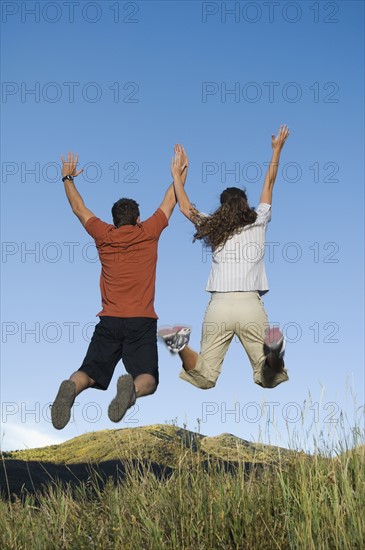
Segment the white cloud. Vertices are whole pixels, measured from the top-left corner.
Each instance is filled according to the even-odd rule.
[[[62,437],[32,428],[26,425],[22,425],[14,423],[8,422],[6,424],[2,424],[1,431],[1,450],[4,451],[17,450],[41,447],[60,443],[65,441],[66,437]]]

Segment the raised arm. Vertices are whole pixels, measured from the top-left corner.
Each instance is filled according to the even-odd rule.
[[[66,162],[63,155],[61,156],[62,164],[62,178],[65,187],[65,191],[73,212],[79,219],[83,226],[85,226],[88,219],[95,216],[89,209],[87,209],[81,196],[74,184],[74,178],[78,176],[84,169],[77,171],[78,158],[78,154],[70,153],[69,151]]]
[[[160,206],[163,211],[168,219],[170,218],[173,211],[177,203],[177,198],[175,192],[174,185],[172,182],[165,194],[164,198]],[[188,169],[188,159],[186,153],[180,145],[176,144],[174,150],[175,155],[179,153],[181,154],[180,158],[181,162],[179,168],[182,184],[184,186],[186,181]]]
[[[181,175],[181,166],[184,161],[184,155],[187,159],[185,151],[183,146],[181,149],[175,152],[175,157],[172,158],[171,163],[171,171],[174,181],[174,187],[176,195],[180,210],[189,220],[193,222],[195,218],[194,209],[191,204],[188,196],[184,188],[184,183],[183,179]]]
[[[273,148],[272,156],[265,178],[261,195],[260,200],[261,203],[272,204],[272,194],[274,185],[276,178],[281,152],[286,140],[289,135],[289,128],[285,125],[281,125],[277,136],[272,135],[272,150]]]

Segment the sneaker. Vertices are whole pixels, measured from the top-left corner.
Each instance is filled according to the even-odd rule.
[[[181,351],[186,347],[189,342],[190,335],[191,329],[185,326],[175,326],[171,327],[163,327],[157,331],[158,336],[167,346],[171,353],[177,353]]]
[[[117,393],[115,398],[111,402],[108,409],[108,413],[109,419],[113,422],[119,422],[124,416],[127,410],[135,403],[136,399],[134,382],[132,376],[128,374],[119,377],[117,384]]]
[[[285,345],[286,343],[285,338],[281,331],[278,327],[274,327],[266,329],[265,334],[264,344],[265,354],[267,355],[271,352],[275,353],[279,358],[283,358],[285,353]]]
[[[51,418],[54,428],[58,429],[62,429],[66,426],[70,419],[71,415],[71,409],[73,405],[75,399],[76,393],[76,386],[74,382],[70,380],[64,380],[61,384],[58,392],[54,402],[51,408]]]

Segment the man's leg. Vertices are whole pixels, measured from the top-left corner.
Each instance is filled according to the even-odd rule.
[[[115,397],[111,402],[108,409],[108,415],[110,420],[114,422],[119,422],[124,416],[127,410],[135,404],[137,398],[153,394],[156,391],[158,383],[158,359],[156,335],[157,323],[157,319],[136,317],[122,319],[123,332],[123,344],[122,359],[128,374],[119,377],[117,384],[117,392]]]
[[[84,372],[82,371],[75,371],[71,376],[69,380],[75,383],[75,397],[80,394],[80,393],[86,389],[95,385],[95,381]]]
[[[72,406],[77,395],[86,389],[92,387],[105,390],[108,386],[113,374],[116,365],[121,358],[122,350],[122,345],[114,335],[118,322],[118,318],[108,317],[101,317],[99,322],[96,326],[84,360],[79,370],[73,373],[68,380],[62,382],[55,400],[52,407],[51,414],[53,426],[57,429],[63,429],[70,420]]]
[[[156,379],[152,375],[148,374],[142,374],[137,376],[134,380],[135,393],[135,397],[138,398],[152,394],[156,391],[157,387]]]

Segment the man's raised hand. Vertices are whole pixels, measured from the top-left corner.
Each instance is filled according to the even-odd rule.
[[[76,156],[73,152],[68,152],[66,162],[63,155],[61,156],[62,164],[62,177],[69,175],[75,178],[76,177],[81,173],[83,172],[83,169],[76,171],[78,162],[78,155],[76,152]]]
[[[289,129],[286,124],[282,125],[281,125],[277,136],[275,137],[274,133],[273,135],[272,133],[272,148],[281,151],[284,145],[286,140],[290,133]]]
[[[185,151],[183,146],[176,144],[174,147],[174,156],[171,160],[171,172],[174,179],[180,177],[184,171],[184,170],[188,168],[188,158]]]
[[[185,151],[184,146],[182,146],[178,145],[174,147],[179,147],[180,149],[181,154],[182,158],[183,166],[182,170],[184,171],[186,169],[187,171],[189,164],[188,157]]]

